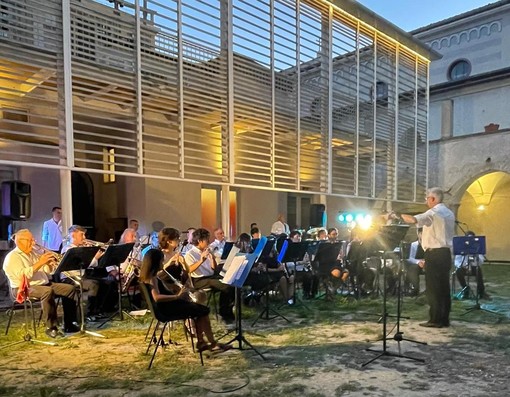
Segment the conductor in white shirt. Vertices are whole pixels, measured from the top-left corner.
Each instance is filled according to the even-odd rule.
[[[450,325],[449,318],[451,307],[451,300],[449,278],[452,261],[452,254],[451,249],[455,226],[455,218],[453,212],[443,204],[443,191],[439,188],[435,187],[427,190],[426,203],[429,209],[422,214],[414,215],[403,214],[399,217],[406,223],[411,223],[423,228],[422,237],[422,246],[425,252],[425,269],[426,293],[429,306],[429,321],[420,324],[420,326],[436,328],[448,327]],[[394,212],[389,215],[394,219],[399,218]]]
[[[62,211],[61,207],[52,207],[52,218],[44,222],[43,226],[42,235],[42,244],[44,247],[56,252],[59,253],[61,248],[63,239],[62,231]]]

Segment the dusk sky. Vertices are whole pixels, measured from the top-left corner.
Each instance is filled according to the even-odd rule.
[[[453,16],[497,1],[483,0],[429,0],[425,1],[421,0],[357,0],[360,3],[404,30],[409,31]]]

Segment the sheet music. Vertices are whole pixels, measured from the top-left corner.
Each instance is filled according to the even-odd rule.
[[[242,276],[243,272],[250,261],[247,259],[246,255],[239,255],[234,257],[230,264],[230,265],[222,281],[222,282],[227,284],[234,285],[239,281],[241,276]]]

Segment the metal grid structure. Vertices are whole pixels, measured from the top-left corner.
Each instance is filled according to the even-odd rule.
[[[3,0],[0,9],[0,163],[60,168],[110,174],[134,175],[269,189],[412,202],[423,196],[427,179],[428,60],[327,1],[307,0]]]

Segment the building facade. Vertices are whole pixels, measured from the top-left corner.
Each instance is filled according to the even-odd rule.
[[[123,227],[126,218],[138,218],[147,232],[155,220],[183,229],[189,226],[223,226],[232,237],[256,221],[266,233],[279,212],[287,213],[291,226],[308,227],[310,205],[324,203],[331,221],[339,210],[421,202],[427,183],[428,72],[430,60],[438,56],[417,40],[352,1],[288,0],[177,0],[161,2],[148,0],[3,0],[0,12],[0,164],[3,180],[19,179],[32,185],[32,218],[21,224],[37,231],[53,205],[62,204],[65,224],[80,223],[97,231],[97,238],[106,239]]]
[[[459,224],[459,234],[470,229],[476,233],[487,237],[487,257],[492,260],[509,260],[510,248],[506,237],[510,232],[510,223],[506,215],[507,209],[510,205],[510,161],[507,153],[510,146],[510,114],[509,110],[510,83],[510,0],[497,2],[419,29],[411,33],[442,55],[441,59],[432,62],[430,70],[430,114],[429,135],[430,139],[429,170],[430,179],[429,184],[443,186],[449,193],[447,200],[456,211]]]

